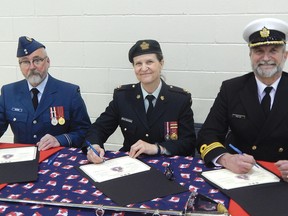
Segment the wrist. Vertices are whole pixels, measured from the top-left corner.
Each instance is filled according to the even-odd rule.
[[[216,163],[222,165],[220,166],[226,167],[226,166],[228,162],[227,161],[229,160],[230,154],[226,153],[224,153],[224,154],[220,156],[216,162]]]
[[[155,143],[156,147],[157,147],[157,151],[156,155],[161,155],[161,148],[159,144],[157,143]]]

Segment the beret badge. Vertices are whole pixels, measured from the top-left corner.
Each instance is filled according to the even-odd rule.
[[[149,43],[148,43],[144,41],[143,43],[142,41],[142,44],[140,46],[142,50],[148,50],[149,48]]]
[[[260,36],[263,38],[265,38],[269,37],[270,33],[269,28],[268,30],[265,26],[260,32]]]

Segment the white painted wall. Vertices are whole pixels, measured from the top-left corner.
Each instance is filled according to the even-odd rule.
[[[222,0],[144,0],[51,0],[47,1],[39,0],[1,0],[0,15],[0,48],[1,52],[0,65],[0,86],[23,78],[17,64],[16,51],[19,36],[26,35],[32,37],[46,45],[48,54],[51,60],[50,72],[54,77],[80,85],[82,94],[87,106],[92,122],[96,119],[108,104],[112,97],[113,89],[122,84],[137,82],[128,59],[128,50],[138,39],[155,39],[160,42],[164,54],[165,64],[163,73],[166,77],[166,83],[180,86],[192,92],[195,122],[202,123],[206,117],[223,80],[246,73],[251,70],[248,55],[248,48],[242,37],[242,31],[247,23],[257,18],[268,17],[280,18],[288,22],[288,5],[287,0],[280,0],[272,6],[260,0],[244,0],[240,1]],[[107,141],[111,143],[108,148],[118,148],[123,139],[119,130]],[[12,134],[9,129],[0,140],[4,142],[12,142]]]

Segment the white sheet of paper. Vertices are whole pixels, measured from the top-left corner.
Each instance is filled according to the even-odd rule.
[[[0,149],[0,164],[5,163],[9,163],[26,161],[30,161],[36,159],[37,147],[33,146],[28,146],[30,147],[22,147],[10,148],[6,148]]]
[[[250,171],[249,173],[245,174],[236,174],[232,172],[227,169],[221,169],[203,172],[202,171],[202,175],[210,181],[222,188],[225,189],[230,189],[242,187],[255,185],[267,183],[278,182],[280,181],[280,178],[279,178],[275,175],[269,171],[261,167],[258,168],[254,166]]]
[[[116,158],[108,160],[107,159],[104,163],[98,164],[89,164],[80,166],[80,169],[83,171],[91,178],[96,182],[102,182],[113,179],[133,174],[150,170],[150,168],[151,167],[137,159],[129,157],[130,156],[124,156],[122,157]]]

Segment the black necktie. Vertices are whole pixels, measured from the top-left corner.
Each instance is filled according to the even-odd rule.
[[[39,92],[40,91],[36,88],[32,88],[31,91],[33,94],[32,101],[34,108],[35,111],[38,105],[38,96],[37,96]]]
[[[153,103],[152,104],[153,99],[154,99],[156,98],[152,95],[147,95],[146,98],[149,102],[149,104],[146,115],[148,120],[148,122],[150,118],[154,108]]]
[[[271,101],[270,92],[272,89],[272,87],[267,87],[264,89],[265,93],[266,93],[261,102],[261,105],[265,115],[267,117],[270,111]]]

